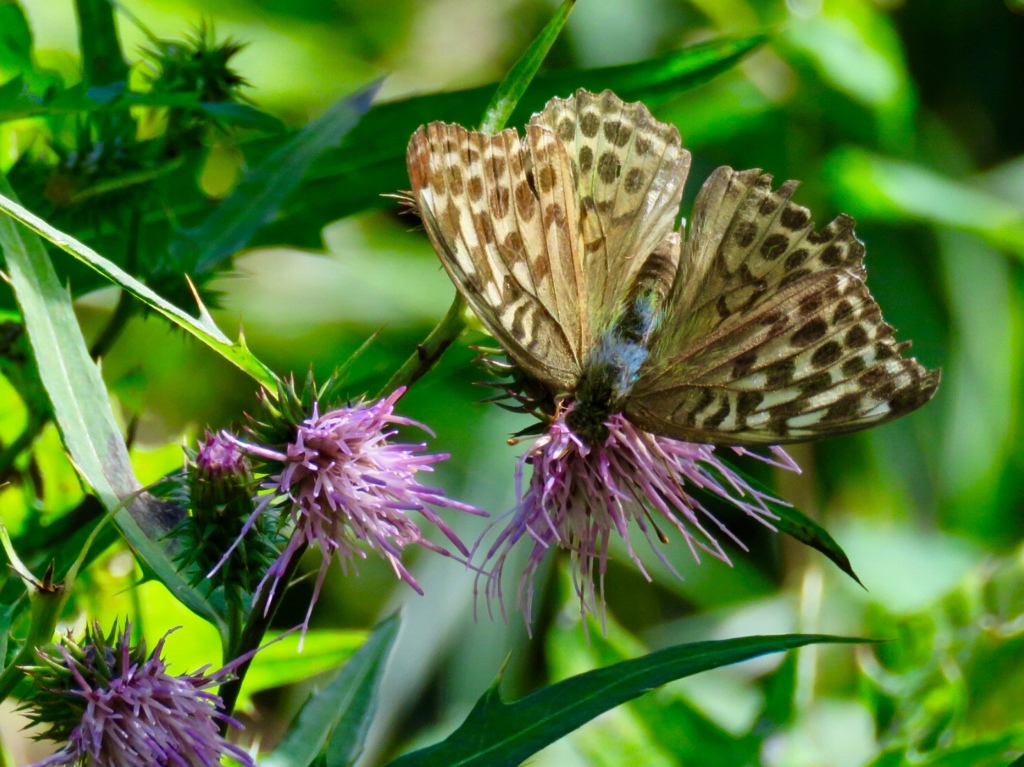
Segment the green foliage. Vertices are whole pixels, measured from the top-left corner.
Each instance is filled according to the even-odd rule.
[[[0,0],[0,236],[5,283],[0,290],[0,510],[19,556],[33,572],[72,573],[65,620],[90,611],[128,612],[151,643],[176,621],[187,625],[176,637],[220,635],[221,648],[193,639],[187,667],[233,659],[265,643],[264,631],[301,621],[306,562],[289,562],[287,600],[228,594],[196,569],[177,571],[194,553],[167,536],[188,505],[140,482],[180,467],[149,455],[256,412],[255,391],[269,391],[266,441],[284,443],[321,393],[333,403],[409,384],[402,411],[438,429],[437,447],[454,455],[435,480],[496,513],[512,505],[514,458],[501,441],[527,421],[470,404],[470,353],[458,338],[477,333],[445,280],[423,237],[393,217],[392,195],[409,186],[403,156],[412,131],[438,119],[493,131],[522,124],[552,96],[608,88],[676,124],[695,159],[687,201],[713,166],[757,167],[807,183],[797,198],[823,223],[841,209],[857,217],[874,295],[926,365],[944,367],[943,387],[929,408],[883,429],[793,450],[806,473],[797,479],[739,459],[737,469],[795,506],[774,507],[787,540],[744,520],[721,517],[748,552],[730,548],[731,570],[711,562],[695,568],[683,546],[668,545],[644,563],[656,586],[622,565],[631,554],[616,543],[605,579],[611,616],[605,631],[584,633],[564,584],[541,582],[532,642],[517,626],[468,619],[474,587],[460,567],[412,559],[427,596],[371,633],[362,629],[403,599],[386,564],[367,561],[356,578],[330,577],[303,655],[293,634],[264,649],[221,694],[292,725],[263,765],[383,763],[405,764],[760,765],[767,767],[1004,767],[1024,749],[1020,550],[1024,369],[1024,172],[1019,51],[1024,50],[1018,5],[764,0],[562,3],[396,2],[226,4],[205,21],[172,4],[156,35],[108,0]],[[0,578],[0,655],[6,692],[34,644],[27,589],[9,572]],[[888,639],[883,644],[817,649],[821,631]],[[798,647],[781,661],[722,667],[764,653]],[[81,55],[49,49],[62,22]],[[489,685],[502,658],[509,704]],[[122,292],[112,312],[93,292],[111,285]],[[340,674],[320,688],[300,684],[341,665]],[[222,329],[241,316],[247,333],[235,342]],[[60,4],[68,14],[34,30],[42,15]],[[294,391],[306,374],[331,390]],[[381,71],[399,69],[376,104]],[[299,682],[299,697],[273,689]],[[964,38],[987,42],[962,54]]]
[[[477,703],[462,725],[444,742],[390,762],[391,767],[410,767],[440,765],[514,767],[545,746],[610,709],[671,681],[769,653],[787,650],[815,643],[847,643],[863,641],[836,637],[792,635],[788,636],[756,637],[681,645],[575,676],[513,703],[503,703],[496,682]]]

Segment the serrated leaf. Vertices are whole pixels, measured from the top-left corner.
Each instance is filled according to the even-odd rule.
[[[170,528],[155,500],[142,494],[123,507],[121,502],[138,493],[140,486],[134,475],[126,447],[115,420],[100,372],[89,355],[68,294],[58,279],[41,241],[34,234],[21,228],[9,217],[0,215],[0,244],[41,378],[52,403],[54,415],[65,447],[85,480],[107,510],[118,508],[114,520],[132,549],[151,568],[176,598],[203,618],[222,628],[223,623],[218,613],[202,595],[179,576],[167,553],[156,543]],[[4,176],[0,174],[0,192],[14,196]]]
[[[168,249],[189,274],[205,273],[215,268],[220,261],[241,249],[257,231],[277,214],[285,198],[298,187],[307,172],[326,150],[338,144],[369,108],[380,82],[339,100],[322,115],[309,123],[283,146],[247,175],[200,227],[181,232]]]
[[[345,767],[354,763],[360,754],[376,705],[376,692],[400,624],[397,616],[392,616],[378,626],[363,645],[342,668],[337,677],[324,690],[311,694],[280,744],[272,754],[260,761],[261,767],[305,767],[317,763],[318,758],[329,767]]]
[[[582,674],[550,686],[511,704],[502,702],[496,684],[484,694],[459,728],[442,743],[404,756],[390,763],[389,767],[514,767],[541,749],[604,712],[670,681],[766,654],[819,643],[856,643],[864,640],[821,635],[780,635],[763,637],[758,636],[680,645]]]
[[[537,37],[513,66],[495,90],[484,112],[484,116],[480,126],[481,131],[488,134],[494,134],[503,129],[540,67],[552,45],[558,36],[575,5],[575,0],[565,0]]]
[[[648,753],[687,767],[747,767],[757,764],[761,738],[752,734],[735,734],[724,730],[693,705],[679,690],[663,690],[658,696],[640,696],[609,715],[616,721],[611,727],[582,731],[571,737],[576,748],[589,756],[601,755],[596,764],[616,765],[653,762],[651,756],[641,760],[639,754]],[[553,674],[564,675],[623,661],[647,650],[641,642],[609,616],[603,624],[608,634],[602,633],[602,627],[588,615],[589,636],[580,630],[580,620],[563,621],[547,635],[547,648]],[[563,573],[563,592],[572,594],[571,578]]]
[[[11,219],[17,220],[29,229],[42,236],[132,295],[207,345],[270,391],[276,390],[276,379],[273,373],[241,343],[234,343],[218,328],[205,308],[200,305],[200,318],[195,318],[164,299],[116,265],[72,237],[55,229],[12,199],[0,193],[0,211],[8,215],[0,217],[6,227],[14,227]],[[49,259],[44,250],[40,250],[51,270]],[[1,191],[10,189],[4,179]]]

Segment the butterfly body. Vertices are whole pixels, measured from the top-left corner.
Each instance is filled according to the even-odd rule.
[[[639,377],[641,370],[649,355],[649,342],[659,323],[661,308],[659,294],[639,282],[631,293],[622,313],[610,328],[598,337],[585,362],[581,376],[572,395],[573,405],[567,416],[567,423],[585,442],[592,445],[604,442],[608,433],[605,423],[612,414],[622,411],[626,399]]]
[[[791,202],[795,181],[774,189],[769,174],[720,168],[702,185],[685,240],[675,225],[690,160],[674,127],[656,121],[642,104],[625,104],[613,94],[579,92],[567,99],[554,99],[531,120],[522,139],[514,129],[492,136],[437,122],[419,129],[410,140],[408,162],[415,203],[445,269],[466,300],[518,367],[571,407],[566,422],[588,444],[604,440],[608,416],[619,412],[647,431],[687,441],[729,445],[791,442],[852,431],[908,413],[932,397],[940,375],[905,357],[866,286],[862,244],[853,233],[853,220],[843,215],[816,231],[807,210]]]

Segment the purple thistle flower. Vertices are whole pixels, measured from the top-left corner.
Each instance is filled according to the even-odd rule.
[[[394,405],[406,390],[402,387],[377,403],[342,407],[321,415],[315,403],[312,415],[297,427],[294,439],[281,450],[239,442],[247,453],[281,465],[281,471],[270,475],[260,486],[269,492],[262,496],[240,539],[260,514],[279,505],[295,527],[285,548],[258,586],[257,594],[269,583],[272,597],[293,556],[306,545],[321,549],[322,560],[303,627],[307,625],[331,562],[336,557],[345,574],[356,558],[366,558],[368,548],[388,560],[396,575],[422,595],[422,589],[401,561],[403,550],[412,543],[446,556],[453,556],[447,549],[426,539],[409,512],[417,512],[439,529],[465,558],[470,551],[432,507],[450,508],[473,514],[487,515],[479,509],[447,498],[442,491],[417,482],[416,473],[433,471],[432,465],[450,457],[446,454],[424,454],[425,444],[412,445],[390,442],[397,425],[416,427],[434,436],[426,426],[394,413]]]
[[[652,580],[631,544],[629,527],[633,521],[662,562],[681,578],[651,538],[652,532],[664,543],[668,540],[656,523],[656,515],[676,529],[699,564],[702,551],[728,564],[729,556],[715,538],[714,530],[724,534],[746,551],[746,547],[691,494],[690,488],[698,488],[720,497],[774,530],[771,520],[776,518],[766,503],[784,503],[756,489],[716,456],[714,446],[684,442],[642,431],[618,413],[607,419],[608,436],[602,444],[590,447],[566,425],[567,410],[562,410],[541,437],[520,457],[516,472],[517,506],[492,523],[512,517],[487,552],[484,560],[494,563],[486,575],[484,592],[489,607],[496,600],[505,615],[501,576],[508,554],[522,537],[533,540],[529,560],[518,585],[517,602],[529,627],[536,572],[546,552],[553,545],[570,550],[573,580],[583,614],[590,612],[604,619],[604,578],[609,557],[608,546],[612,533],[620,536],[644,578]],[[780,447],[771,447],[772,458],[737,447],[731,450],[798,473],[800,469]],[[530,463],[534,470],[524,490],[524,468]]]
[[[38,653],[42,665],[27,669],[41,687],[35,694],[38,699],[25,703],[36,708],[28,714],[35,723],[48,723],[52,728],[46,736],[57,740],[65,732],[68,743],[57,752],[31,767],[53,767],[84,764],[108,767],[135,767],[142,764],[163,767],[218,767],[225,755],[248,767],[255,767],[255,762],[244,749],[227,741],[218,731],[222,722],[241,730],[240,722],[220,712],[221,698],[208,690],[230,679],[236,665],[252,656],[247,656],[215,672],[205,673],[208,666],[186,675],[171,675],[160,656],[167,636],[163,636],[147,659],[144,644],[129,648],[130,623],[123,630],[106,643],[96,626],[89,641],[80,646],[67,639],[52,649]],[[53,716],[77,716],[77,722],[72,728],[65,722],[53,722]]]

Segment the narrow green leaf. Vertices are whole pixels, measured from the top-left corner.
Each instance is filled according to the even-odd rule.
[[[84,79],[90,86],[101,85],[127,80],[128,67],[124,59],[117,33],[114,15],[115,7],[110,0],[76,0],[75,5],[79,23],[79,41],[83,59]]]
[[[126,447],[115,420],[100,372],[89,355],[67,291],[57,278],[41,240],[17,226],[11,218],[3,215],[0,219],[0,244],[40,375],[52,403],[54,415],[65,446],[86,482],[108,510],[116,509],[115,522],[134,551],[180,601],[203,618],[221,627],[220,617],[206,599],[179,576],[166,553],[155,541],[167,533],[168,523],[158,502],[142,493],[123,508],[121,502],[141,490],[131,466]],[[14,196],[5,177],[0,174],[0,192]]]
[[[766,501],[766,505],[779,519],[770,521],[779,531],[812,548],[823,554],[846,574],[863,587],[863,585],[853,569],[849,557],[827,530],[794,506]],[[772,497],[773,493],[766,485],[735,466],[730,464],[730,469],[742,477],[752,488]]]
[[[198,93],[136,92],[128,90],[127,83],[122,80],[95,86],[82,82],[67,88],[51,87],[43,97],[20,87],[11,87],[9,82],[0,87],[0,122],[32,117],[119,111],[125,112],[133,106],[159,107],[200,110],[217,118],[221,123],[256,129],[275,134],[284,131],[284,124],[277,118],[250,105],[231,102],[202,102]]]
[[[752,733],[738,734],[723,729],[691,703],[679,689],[665,689],[655,696],[641,696],[608,713],[609,727],[583,730],[571,735],[573,745],[595,764],[614,765],[664,763],[678,764],[687,767],[747,767],[758,763],[760,737]],[[647,652],[647,648],[610,615],[604,623],[606,635],[596,620],[588,616],[589,636],[581,631],[582,621],[576,616],[561,622],[547,634],[546,648],[552,675],[562,677],[620,662]],[[573,594],[571,576],[561,572],[562,590],[565,595]],[[568,597],[569,601],[575,611],[575,597]]]
[[[268,133],[279,133],[285,130],[285,125],[280,119],[248,104],[233,102],[198,102],[197,108],[215,118],[222,124],[262,131]]]
[[[556,13],[537,37],[513,66],[496,89],[484,112],[484,116],[479,129],[486,134],[494,134],[504,128],[518,103],[536,74],[552,45],[560,33],[568,17],[575,5],[575,0],[565,0]]]
[[[771,521],[780,531],[823,554],[846,574],[863,587],[862,583],[853,569],[848,556],[826,529],[795,507],[776,504],[769,504],[770,509],[780,518]]]
[[[200,227],[182,232],[170,245],[170,252],[182,262],[190,274],[210,271],[222,260],[242,248],[258,230],[277,214],[286,197],[300,185],[304,176],[326,150],[338,144],[369,108],[381,83],[375,84],[339,100],[321,116],[307,125],[242,180],[234,191],[220,205]]]
[[[260,761],[261,767],[308,767],[326,750],[324,763],[329,767],[346,767],[354,763],[360,754],[376,705],[376,692],[399,627],[399,618],[393,615],[378,626],[359,650],[351,657],[328,687],[310,695],[278,748],[269,756]]]
[[[71,255],[164,316],[172,322],[188,332],[252,377],[270,391],[276,390],[276,379],[273,373],[249,351],[243,342],[233,343],[223,334],[202,306],[200,318],[194,318],[164,299],[114,264],[71,236],[57,230],[10,198],[0,193],[0,211],[7,214],[2,220],[5,226],[13,227],[13,232],[18,231],[10,219],[16,220]],[[50,262],[44,250],[40,250],[48,266]],[[10,189],[5,180],[0,190]],[[27,238],[26,241],[36,242],[36,238]]]
[[[481,698],[460,727],[442,743],[401,757],[391,763],[389,767],[514,767],[541,749],[604,712],[670,681],[765,654],[818,643],[852,643],[871,641],[820,635],[780,635],[742,638],[680,645],[579,675],[550,686],[514,703],[506,704],[501,699],[496,684]]]

